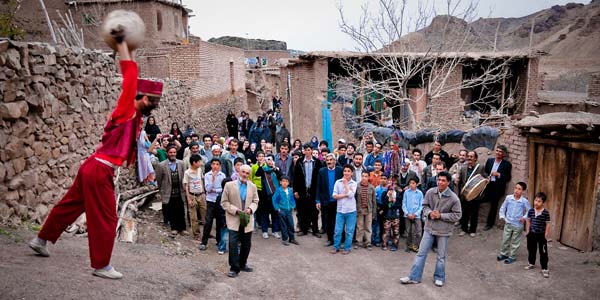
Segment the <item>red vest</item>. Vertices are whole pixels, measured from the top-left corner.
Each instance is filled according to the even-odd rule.
[[[140,126],[142,118],[140,114],[137,112],[135,117],[120,124],[115,124],[112,119],[108,121],[104,129],[101,143],[95,152],[103,156],[119,159],[120,164],[111,160],[114,164],[121,165],[123,161],[127,161],[127,168],[134,163],[137,155],[136,146],[137,148],[137,139],[141,128]]]

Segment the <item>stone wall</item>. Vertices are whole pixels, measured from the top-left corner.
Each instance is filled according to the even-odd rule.
[[[115,105],[121,89],[122,80],[112,58],[97,51],[84,49],[56,47],[39,43],[19,43],[3,40],[0,43],[0,144],[4,146],[0,150],[0,222],[30,219],[42,222],[49,209],[59,200],[71,185],[82,161],[94,151],[101,137],[102,129]],[[168,81],[166,85],[160,108],[156,113],[157,121],[169,120],[182,122],[190,112],[184,104],[189,96],[189,89],[179,81]],[[124,170],[121,177],[125,189],[135,184],[132,175],[136,172]]]

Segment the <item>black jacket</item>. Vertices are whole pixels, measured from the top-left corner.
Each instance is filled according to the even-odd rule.
[[[501,175],[495,182],[490,181],[491,187],[495,187],[499,191],[503,193],[506,187],[507,183],[511,181],[512,164],[504,158],[500,164],[497,170]],[[491,157],[486,161],[485,168],[485,172],[488,176],[492,174],[491,173],[495,159],[495,157]]]
[[[306,198],[307,188],[305,182],[304,156],[299,158],[299,159],[294,169],[293,180],[293,186],[294,192],[298,192],[299,196],[302,198]],[[317,186],[318,186],[317,179],[318,181],[318,173],[322,166],[322,162],[320,160],[313,158],[314,165],[313,166],[310,189],[307,189],[311,196],[308,200],[313,201],[315,200]]]

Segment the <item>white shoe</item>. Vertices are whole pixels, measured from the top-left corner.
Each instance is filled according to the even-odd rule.
[[[459,234],[459,236],[464,236],[466,233],[467,232],[461,231]]]
[[[96,269],[93,271],[93,275],[104,278],[109,279],[120,279],[123,277],[122,273],[118,272],[112,267],[108,270],[102,269]]]
[[[41,256],[45,257],[49,257],[50,255],[47,249],[46,245],[42,245],[39,241],[38,238],[34,238],[33,240],[28,243],[29,247]]]
[[[222,255],[226,252],[224,251],[220,251],[219,249],[218,254],[220,255]]]
[[[268,232],[267,234],[266,232],[262,234],[263,239],[268,239],[269,237]]]
[[[436,286],[441,287],[444,285],[444,282],[440,280],[435,280],[434,283]]]
[[[274,232],[276,233],[273,233],[273,237],[277,238],[275,239],[280,239],[281,237],[281,236],[278,232]]]
[[[476,237],[476,235],[477,234],[473,233],[468,234],[471,236],[469,237]]]
[[[408,277],[402,277],[404,278],[400,278],[400,282],[403,284],[416,284],[420,283],[420,282],[413,280],[412,280]]]

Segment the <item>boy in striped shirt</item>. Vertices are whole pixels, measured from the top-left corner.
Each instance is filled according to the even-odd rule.
[[[545,278],[549,278],[548,263],[548,255],[547,242],[550,231],[550,215],[548,210],[543,207],[547,197],[544,192],[538,192],[535,196],[534,203],[534,207],[530,209],[527,214],[527,220],[525,232],[527,236],[528,262],[530,263],[524,268],[527,270],[534,268],[536,257],[536,251],[539,247],[540,258],[540,262],[542,269],[542,274]]]

